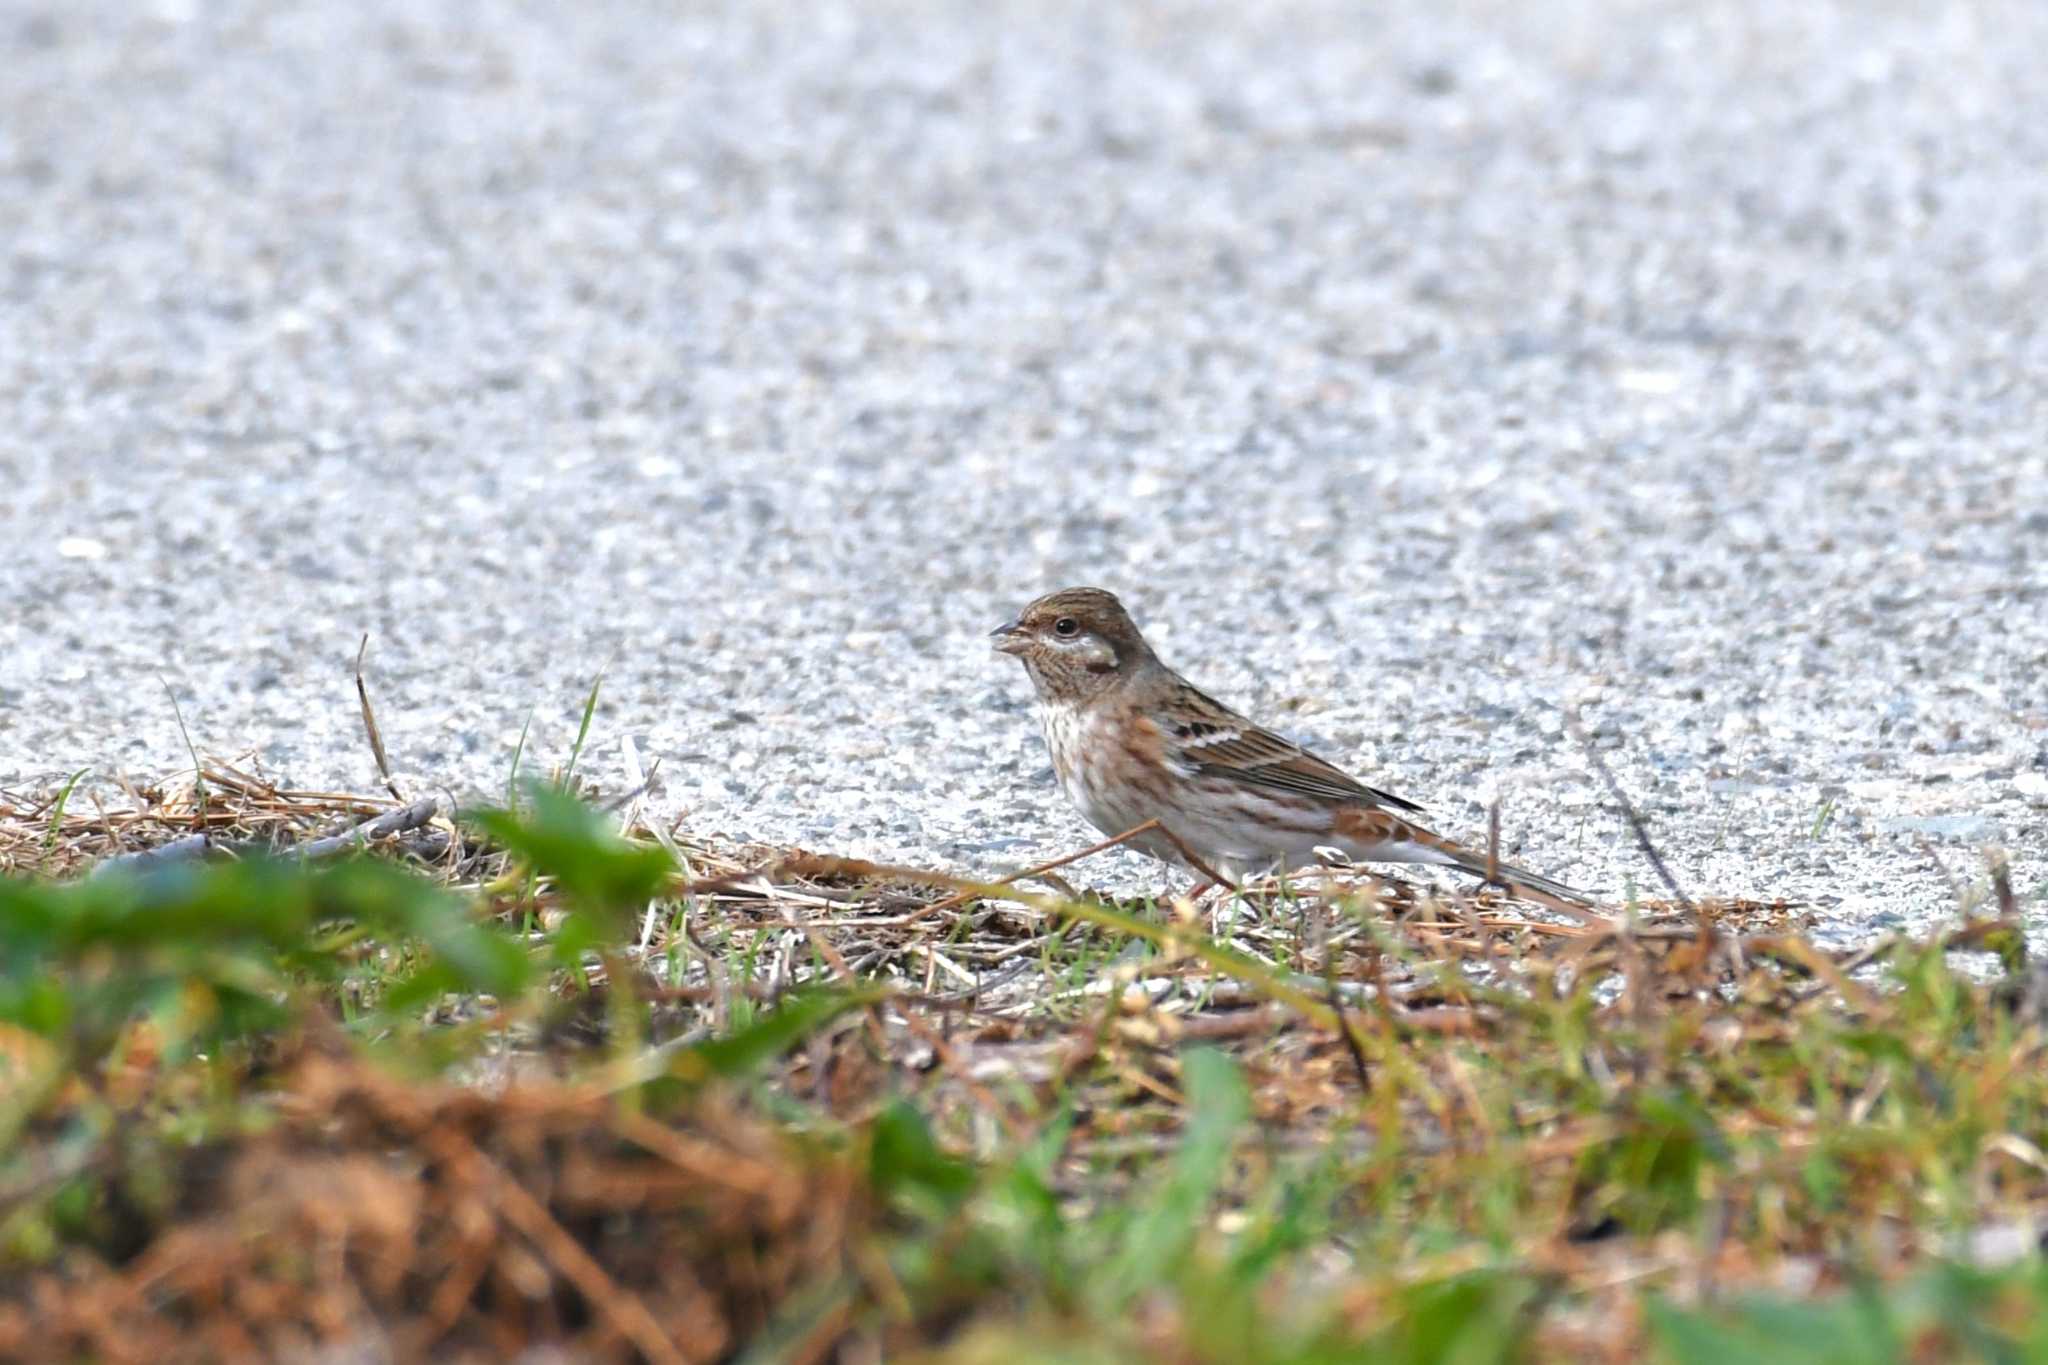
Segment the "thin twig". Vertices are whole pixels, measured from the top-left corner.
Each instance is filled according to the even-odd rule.
[[[387,789],[395,799],[403,802],[405,798],[393,779],[386,751],[375,718],[365,682],[363,666],[369,635],[365,632],[360,643],[354,666],[354,680],[359,700],[362,719],[377,767]]]
[[[1485,882],[1489,885],[1500,885],[1500,872],[1499,848],[1501,821],[1501,803],[1497,795],[1488,807],[1488,839]]]
[[[1566,711],[1567,725],[1584,750],[1589,762],[1620,806],[1637,840],[1639,847],[1674,898],[1687,913],[1697,918],[1698,914],[1696,907],[1680,886],[1651,839],[1645,821],[1604,762],[1581,723],[1576,706]]]
[[[2020,916],[2017,900],[2011,885],[2008,855],[2004,849],[1993,847],[1986,851],[1995,900],[2001,918],[2007,920],[2018,920]]]
[[[1942,876],[1948,888],[1950,899],[1961,909],[1964,898],[1962,885],[1952,873],[1938,850],[1925,836],[1916,836],[1915,842],[1920,851],[1930,859]]]
[[[1325,932],[1322,936],[1321,953],[1326,999],[1334,1016],[1336,1027],[1348,1053],[1362,1094],[1369,1095],[1373,1092],[1367,1060],[1355,1034],[1339,992],[1335,974],[1335,954],[1330,947]]]
[[[1038,876],[1124,844],[1141,835],[1156,830],[1165,833],[1158,819],[1154,818],[1120,834],[1061,857],[1010,874],[987,885],[1006,886],[1025,879]],[[979,889],[967,889],[946,897],[914,913],[910,918],[916,920],[963,904],[980,894]]]
[[[198,806],[198,816],[203,825],[207,812],[207,794],[202,764],[185,723],[175,692],[166,678],[160,675],[160,682],[172,704],[176,721],[193,762],[194,790]]]

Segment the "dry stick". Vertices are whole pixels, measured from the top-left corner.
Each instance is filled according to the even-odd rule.
[[[563,1277],[573,1284],[594,1312],[656,1365],[686,1365],[693,1357],[682,1350],[634,1292],[618,1284],[533,1194],[465,1136],[454,1132],[438,1132],[427,1135],[443,1159],[477,1172],[495,1197],[494,1202],[500,1214],[527,1237]]]
[[[1568,727],[1585,752],[1589,762],[1620,806],[1636,838],[1640,848],[1678,904],[1697,920],[1699,911],[1680,886],[1652,841],[1645,822],[1601,757],[1581,723],[1575,705],[1566,712]]]
[[[1489,805],[1486,885],[1497,885],[1500,862],[1498,850],[1501,824],[1501,802],[1497,795]],[[1479,942],[1483,956],[1490,962],[1496,957],[1493,938],[1475,902],[1467,902],[1463,907],[1465,920]]]
[[[2004,849],[1995,847],[1986,851],[1995,898],[2001,918],[2008,920],[2018,920],[2020,912],[2010,879],[2008,855]]]
[[[439,810],[439,797],[430,796],[389,811],[339,834],[300,845],[294,852],[303,859],[316,859],[347,852],[370,841],[417,828],[430,822]]]
[[[186,836],[155,848],[117,855],[104,860],[92,870],[92,876],[100,876],[115,871],[140,871],[163,865],[195,859],[204,855],[211,847],[209,837],[204,833]]]
[[[241,772],[231,764],[216,759],[208,765],[204,775],[217,786],[251,797],[275,800],[280,797],[275,786],[249,774]]]
[[[608,1119],[613,1132],[698,1182],[719,1186],[751,1198],[768,1200],[786,1194],[792,1178],[779,1166],[725,1149],[637,1113],[615,1110]]]
[[[1942,935],[1935,941],[1944,952],[1960,950],[2002,952],[2002,945],[1997,941],[2015,930],[2023,929],[2023,925],[2015,921],[1984,918],[1978,918]],[[2024,933],[2017,935],[2016,946],[2024,953]]]
[[[439,808],[438,798],[427,797],[406,806],[395,808],[333,836],[311,841],[292,850],[300,859],[320,859],[344,853],[374,840],[421,827],[433,819]],[[94,871],[95,876],[112,870],[137,871],[164,864],[196,859],[219,847],[234,851],[245,846],[214,844],[208,835],[196,833],[155,848],[105,859]],[[262,849],[260,840],[254,847]]]
[[[363,673],[363,662],[369,637],[366,631],[360,643],[354,669],[354,681],[358,695],[363,722],[378,770],[393,798],[402,802],[405,798],[392,778],[389,761],[374,716]]]
[[[87,795],[94,807],[103,835],[111,846],[119,846],[119,837],[109,813],[96,792],[89,789]]]
[[[1035,964],[1020,957],[985,977],[979,977],[973,986],[960,991],[938,995],[927,994],[918,1001],[927,1006],[942,1008],[965,1006],[971,1011],[977,1011],[982,997],[1014,980],[1033,968]]]
[[[1131,829],[1078,851],[1008,875],[989,885],[1004,886],[1054,870],[1123,844],[1145,833],[1156,831],[1162,833],[1182,851],[1196,868],[1216,881],[1222,881],[1199,863],[1170,831],[1165,830],[1156,817]],[[945,910],[954,908],[976,898],[981,891],[974,889],[957,892],[917,911],[910,917],[911,921]]]
[[[1501,823],[1501,803],[1497,795],[1488,808],[1488,839],[1486,869],[1486,884],[1491,885],[1500,885],[1498,851]]]
[[[636,818],[640,812],[627,808],[648,794],[655,787],[655,775],[660,767],[658,758],[655,765],[630,789],[621,795],[610,799],[598,805],[598,809],[607,814],[620,814],[622,827],[630,829],[632,818]]]
[[[1948,867],[1938,850],[1923,836],[1916,836],[1915,844],[1933,863],[1944,879],[1952,901],[1961,909],[1963,900],[1963,888]]]
[[[1354,1031],[1338,990],[1334,966],[1334,955],[1325,944],[1324,955],[1326,998],[1335,1018],[1336,1029],[1345,1046],[1363,1095],[1372,1095],[1372,1085],[1366,1057]]]
[[[412,1342],[398,1353],[401,1358],[428,1358],[427,1348],[437,1343],[451,1331],[472,1303],[475,1290],[492,1263],[493,1240],[487,1234],[482,1236],[458,1234],[460,1241],[460,1258],[434,1289],[425,1307],[426,1323],[414,1329]]]
[[[207,796],[203,767],[184,721],[175,693],[167,679],[159,674],[159,679],[173,707],[175,718],[194,765],[194,789],[197,800],[197,822],[203,826],[207,811]]]
[[[803,934],[844,984],[853,989],[859,989],[859,979],[842,954],[814,927],[804,926],[785,920],[785,927]],[[878,1052],[885,1056],[887,1051],[887,1035],[878,1004],[871,1004],[862,1013]]]
[[[116,768],[114,775],[114,779],[128,797],[138,812],[146,808],[150,804],[123,769]]]
[[[1756,935],[1743,940],[1746,952],[1752,957],[1764,957],[1805,971],[1856,1009],[1872,1013],[1877,1007],[1877,1000],[1866,989],[1849,979],[1842,966],[1804,939],[1792,936]]]

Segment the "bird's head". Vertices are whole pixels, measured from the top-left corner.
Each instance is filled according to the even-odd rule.
[[[1157,661],[1133,621],[1116,596],[1102,589],[1083,587],[1059,590],[1034,600],[1012,621],[991,632],[995,650],[1020,658],[1043,701],[1072,704],[1088,701],[1142,667]]]

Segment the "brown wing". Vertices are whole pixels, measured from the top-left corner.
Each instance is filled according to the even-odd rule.
[[[1339,804],[1363,803],[1420,812],[1423,808],[1415,802],[1361,784],[1340,769],[1291,742],[1255,724],[1186,683],[1179,684],[1169,705],[1156,715],[1172,757],[1199,775],[1226,777],[1252,785],[1288,791]]]

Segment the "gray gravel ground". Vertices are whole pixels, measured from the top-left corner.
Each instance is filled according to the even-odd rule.
[[[2037,4],[1648,3],[777,5],[5,0],[0,9],[0,786],[35,788],[77,767],[155,776],[185,761],[160,674],[174,685],[197,743],[303,784],[373,786],[348,678],[362,631],[393,757],[418,784],[497,789],[530,706],[542,758],[564,754],[590,677],[612,659],[590,763],[616,788],[623,734],[663,764],[662,803],[699,831],[990,869],[1078,846],[1085,832],[1053,791],[1020,671],[982,637],[1027,596],[1072,581],[1122,590],[1171,661],[1469,834],[1495,791],[1525,861],[1600,890],[1647,877],[1560,714],[1577,702],[1692,891],[1809,897],[1843,933],[1925,922],[2002,840],[2034,914],[2048,921],[2048,460],[2042,448],[2048,369],[2048,8]],[[1101,879],[1159,883],[1144,867],[1110,861]]]

